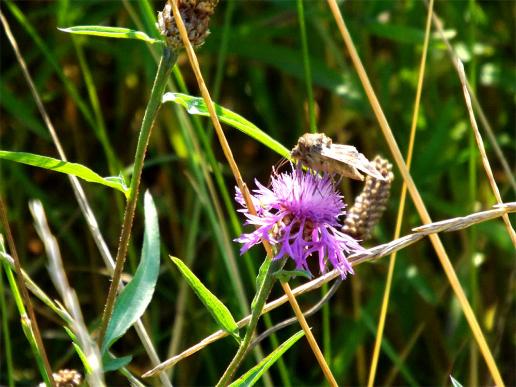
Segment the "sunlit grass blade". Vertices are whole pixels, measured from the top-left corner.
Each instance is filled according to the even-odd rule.
[[[3,346],[5,351],[6,377],[7,383],[9,387],[14,387],[14,375],[13,356],[13,352],[11,343],[11,339],[9,326],[6,299],[4,291],[4,281],[2,271],[1,269],[2,265],[0,262],[0,309],[3,338],[4,345]]]
[[[23,302],[20,290],[16,282],[14,274],[7,262],[3,262],[3,268],[5,271],[12,294],[14,298],[19,313],[22,330],[29,343],[41,375],[46,385],[52,385],[50,380],[51,376],[47,371],[43,357],[43,355],[37,342],[32,326],[31,321],[28,316]],[[3,255],[7,255],[3,241],[3,235],[0,233],[0,251]]]
[[[133,30],[128,28],[104,26],[92,25],[86,25],[82,26],[76,26],[64,28],[58,28],[60,31],[80,35],[85,35],[111,38],[126,39],[132,39],[141,40],[153,44],[164,42],[161,40],[152,38],[142,31]]]
[[[290,150],[264,132],[255,125],[241,116],[221,106],[214,103],[215,110],[218,117],[221,121],[241,131],[266,146],[280,155],[288,159],[290,158]],[[210,116],[203,98],[195,97],[180,93],[174,93],[168,92],[163,95],[162,102],[173,102],[182,106],[186,109],[188,113],[193,115]]]
[[[172,260],[178,268],[186,281],[202,302],[206,307],[217,323],[219,327],[227,332],[235,338],[239,343],[240,339],[238,332],[238,327],[228,308],[211,292],[209,290],[181,260],[175,257],[171,257]]]
[[[456,380],[452,375],[450,375],[450,379],[452,384],[452,387],[463,387],[461,383]]]
[[[146,191],[144,201],[145,223],[144,241],[143,244],[141,261],[132,280],[119,295],[115,303],[112,317],[108,324],[101,350],[104,354],[109,347],[129,329],[143,314],[148,305],[151,301],[159,274],[160,256],[160,239],[157,212],[152,197],[149,192]]]
[[[304,335],[304,331],[298,331],[295,335],[291,336],[288,340],[283,343],[257,365],[247,372],[229,386],[235,387],[238,386],[244,386],[249,387],[254,385],[260,378],[284,353]]]
[[[50,170],[78,177],[86,181],[99,184],[113,188],[123,193],[127,197],[129,193],[129,190],[121,177],[102,177],[90,169],[81,164],[68,162],[53,158],[24,152],[13,152],[0,150],[0,159],[3,159]]]

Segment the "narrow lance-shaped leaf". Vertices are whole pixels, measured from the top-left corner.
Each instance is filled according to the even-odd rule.
[[[60,31],[74,34],[95,36],[111,38],[132,39],[141,40],[152,44],[164,42],[161,40],[152,38],[142,31],[133,30],[128,28],[104,26],[92,25],[85,25],[83,26],[75,26],[67,28],[58,28]]]
[[[255,125],[241,116],[224,107],[214,104],[216,114],[221,121],[239,130],[263,144],[283,157],[290,159],[290,150],[264,132]],[[188,113],[193,115],[210,116],[203,98],[195,97],[180,93],[176,93],[166,92],[162,98],[162,102],[173,102],[182,106],[186,109]]]
[[[304,332],[299,330],[295,335],[291,336],[288,340],[283,343],[264,359],[260,361],[261,362],[247,372],[229,386],[235,387],[238,386],[247,386],[245,387],[253,386],[260,378],[282,355],[295,343],[302,337],[304,336]]]
[[[89,182],[100,184],[121,191],[127,197],[129,193],[129,190],[122,177],[102,177],[90,169],[81,164],[69,162],[54,158],[23,152],[16,152],[0,150],[0,159],[4,159],[53,171],[75,176]]]
[[[125,287],[116,300],[112,317],[108,325],[101,351],[103,355],[116,340],[122,336],[133,325],[136,320],[142,316],[152,298],[159,273],[160,257],[160,241],[157,212],[152,197],[148,191],[144,195],[145,228],[141,260],[137,268],[134,276],[130,283]]]
[[[232,335],[239,343],[240,339],[238,332],[238,327],[233,317],[228,309],[214,294],[210,292],[187,266],[179,259],[175,257],[171,257],[172,261],[174,262],[189,285],[194,291],[202,302],[206,307],[214,318],[220,328]]]

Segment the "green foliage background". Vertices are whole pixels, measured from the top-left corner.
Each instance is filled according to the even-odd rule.
[[[156,68],[157,49],[138,41],[73,36],[57,31],[57,27],[98,24],[134,28],[155,36],[155,16],[163,2],[49,1],[0,2],[70,161],[84,164],[104,177],[130,171],[139,128]],[[265,255],[259,246],[245,257],[238,257],[238,246],[229,241],[239,235],[233,209],[224,204],[220,185],[208,182],[200,167],[210,163],[209,149],[218,161],[208,169],[221,168],[225,186],[232,197],[234,183],[208,119],[194,120],[175,105],[165,104],[154,129],[143,175],[143,187],[150,189],[158,207],[163,258],[170,254],[184,259],[206,286],[223,300],[237,318],[245,316],[240,299],[250,300],[255,291],[253,275]],[[245,117],[290,149],[308,128],[307,100],[296,2],[286,1],[222,1],[213,17],[208,40],[196,53],[214,101]],[[449,374],[465,384],[489,384],[489,375],[430,244],[425,240],[399,253],[385,334],[386,346],[380,358],[377,383],[438,385],[449,384]],[[495,203],[473,139],[459,80],[442,42],[434,35],[429,49],[412,174],[434,221],[489,208]],[[33,198],[41,199],[59,243],[71,285],[75,288],[91,330],[98,324],[109,283],[104,267],[74,198],[70,185],[65,176],[2,160],[0,164],[0,190],[7,203],[18,252],[26,269],[47,293],[57,298],[45,268],[45,253],[34,230],[26,202]],[[423,1],[349,1],[341,4],[343,15],[401,149],[407,148],[426,14]],[[466,72],[509,163],[514,167],[514,137],[515,45],[514,2],[480,2],[472,1],[437,2],[435,9],[465,64]],[[501,220],[495,220],[441,237],[472,303],[506,383],[514,386],[514,250]],[[305,1],[305,13],[318,128],[339,143],[353,144],[371,159],[377,152],[389,158],[389,153],[325,1]],[[388,259],[376,263],[359,266],[355,276],[345,281],[325,311],[308,319],[340,384],[365,384],[385,280]],[[4,32],[1,36],[0,123],[1,149],[58,157]],[[164,361],[177,315],[178,290],[183,280],[170,261],[164,258],[156,292],[144,320]],[[176,385],[210,385],[216,381],[236,350],[235,342],[228,337],[177,365],[173,380]],[[224,127],[245,181],[252,187],[254,177],[267,184],[272,166],[281,161],[276,154],[234,129]],[[83,184],[112,253],[116,251],[123,211],[123,195],[106,187]],[[40,304],[36,308],[53,369],[82,367],[57,317]],[[20,384],[37,382],[39,375],[20,325],[9,290],[5,288],[15,367]],[[321,372],[304,339],[283,356],[291,385],[316,385],[322,382]],[[197,342],[217,328],[194,295],[187,290],[179,351]],[[150,365],[133,330],[113,347],[119,355],[134,354],[129,370],[140,376]],[[393,234],[401,181],[398,171],[388,209],[369,246],[391,240]],[[185,55],[181,55],[169,90],[200,94]],[[504,201],[514,201],[514,193],[485,135],[487,151]],[[126,272],[133,273],[138,263],[143,224],[141,208],[137,215]],[[245,294],[238,294],[222,257],[235,254]],[[421,223],[410,203],[406,211],[402,235]],[[351,205],[362,184],[344,181],[345,200]],[[293,314],[286,305],[270,315],[275,323]],[[306,309],[322,296],[318,290],[299,299]],[[278,333],[280,343],[299,329],[294,325]],[[274,366],[270,374],[277,385],[286,383]],[[0,352],[0,384],[5,384],[4,355]],[[124,383],[123,377],[112,373],[108,378],[111,384]],[[248,356],[240,374],[255,364],[254,356]],[[265,340],[263,350],[267,354],[275,347]],[[395,361],[405,353],[400,373]],[[209,195],[209,183],[215,185],[216,197]],[[216,217],[215,206],[221,207],[222,219]],[[272,297],[281,295],[280,289],[274,289]]]

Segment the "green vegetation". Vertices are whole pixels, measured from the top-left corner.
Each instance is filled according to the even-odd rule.
[[[1,4],[3,22],[0,91],[0,188],[17,254],[9,246],[5,224],[0,223],[0,385],[34,385],[46,379],[45,356],[52,370],[75,369],[109,385],[148,384],[215,385],[232,359],[246,330],[240,321],[259,305],[254,299],[257,283],[273,284],[268,302],[285,295],[276,278],[289,282],[291,289],[311,281],[288,260],[283,273],[256,279],[267,252],[260,244],[241,256],[235,238],[250,231],[234,199],[236,185],[185,51],[180,52],[161,99],[150,98],[164,44],[155,25],[164,1],[57,0],[50,2],[3,0]],[[253,190],[255,179],[267,185],[273,168],[287,172],[285,161],[300,135],[315,129],[331,137],[334,143],[353,145],[370,159],[379,154],[393,162],[395,176],[387,209],[365,248],[393,241],[403,181],[326,0],[247,1],[223,0],[215,10],[206,42],[195,50],[201,70],[244,182]],[[374,385],[493,385],[491,374],[428,237],[398,251]],[[410,174],[434,222],[491,209],[496,203],[475,138],[458,74],[442,37],[433,24],[430,36]],[[514,157],[516,149],[514,104],[516,81],[514,3],[469,1],[436,3],[433,10],[443,23],[444,36],[464,64],[466,77],[483,111],[472,105],[503,202],[515,201]],[[408,147],[428,11],[424,1],[349,1],[340,3],[342,15],[403,156]],[[514,310],[515,248],[501,216],[460,230],[439,234],[506,385],[515,385]],[[355,274],[342,282],[335,294],[307,321],[339,386],[367,384],[389,264],[389,256],[355,266]],[[231,379],[238,385],[322,385],[325,377],[297,322],[272,334],[249,351]],[[105,343],[97,343],[128,199],[139,193],[122,280],[124,287],[116,300]],[[152,103],[160,107],[146,152],[139,188],[132,171],[144,113]],[[188,349],[219,329],[226,337],[175,363],[159,376],[141,377],[155,365]],[[60,153],[7,37],[7,22],[68,161]],[[19,258],[44,345],[44,354],[24,306],[23,290],[16,281],[15,254]],[[257,334],[295,315],[288,303],[259,318]],[[408,195],[400,236],[423,223]],[[321,300],[334,282],[296,297],[303,311]],[[350,207],[364,183],[343,178],[339,187]],[[34,199],[41,200],[50,230],[41,233],[42,214],[28,209]],[[87,199],[77,200],[77,185],[67,177],[79,177]],[[312,274],[319,276],[317,257],[313,258]],[[88,202],[96,221],[84,216]]]

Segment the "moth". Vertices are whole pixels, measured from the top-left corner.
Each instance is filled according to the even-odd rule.
[[[306,133],[299,138],[296,145],[291,152],[292,158],[300,162],[305,166],[314,170],[343,176],[359,180],[364,180],[364,176],[360,172],[364,173],[380,180],[386,179],[363,154],[359,152],[354,146],[338,144],[333,144],[331,138],[321,133]]]

